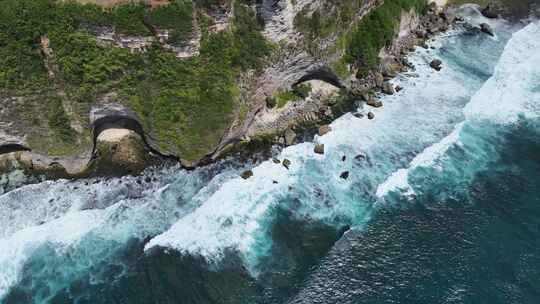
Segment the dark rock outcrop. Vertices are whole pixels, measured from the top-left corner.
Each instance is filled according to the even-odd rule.
[[[435,59],[430,62],[430,67],[436,70],[436,71],[440,71],[442,68],[442,61],[438,59]]]
[[[244,171],[241,175],[242,178],[246,180],[247,179],[248,179],[253,176],[253,172],[251,170],[248,170]]]
[[[482,32],[491,36],[494,36],[494,32],[490,25],[487,24],[487,23],[484,23],[480,24],[480,29]]]

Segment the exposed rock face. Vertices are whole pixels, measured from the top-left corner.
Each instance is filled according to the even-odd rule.
[[[285,144],[287,145],[291,145],[295,143],[296,137],[296,133],[290,128],[286,130],[284,136],[285,140]]]
[[[325,148],[324,144],[316,144],[314,148],[314,152],[317,154],[322,154],[320,155],[324,154],[325,150]]]
[[[368,105],[372,107],[378,108],[383,106],[382,102],[379,100],[372,97],[365,103]]]
[[[320,136],[322,136],[330,132],[331,131],[331,127],[328,125],[323,125],[319,127],[318,134]]]
[[[393,95],[395,93],[393,85],[389,82],[387,81],[383,83],[382,90],[383,93],[389,95]]]
[[[145,145],[141,137],[134,131],[126,129],[108,129],[100,133],[98,137],[93,159],[89,167],[93,174],[104,175],[111,175],[118,176],[128,174],[136,174],[143,170],[150,161],[150,157],[148,153],[145,149]]]

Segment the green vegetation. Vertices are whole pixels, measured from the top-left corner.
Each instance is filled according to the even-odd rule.
[[[278,108],[285,106],[288,102],[296,100],[304,99],[309,96],[312,89],[310,84],[306,83],[295,85],[292,90],[279,92],[275,97],[275,99]]]
[[[149,16],[149,20],[151,24],[160,28],[166,28],[171,30],[168,41],[171,45],[179,45],[187,41],[191,37],[193,29],[192,24],[193,6],[191,0],[177,0],[166,6],[161,6],[150,12]]]
[[[48,100],[49,107],[49,111],[47,114],[48,124],[54,135],[56,137],[63,143],[74,143],[76,138],[76,133],[71,127],[69,118],[65,111],[63,107],[61,98],[57,97],[53,97]]]
[[[424,0],[387,0],[380,6],[363,18],[352,32],[348,41],[345,60],[349,63],[354,64],[358,67],[361,74],[362,74],[375,67],[378,63],[378,53],[381,48],[389,45],[396,34],[396,29],[399,24],[400,16],[402,10],[406,10],[415,9],[420,12],[426,9],[427,2]]]
[[[110,17],[118,32],[121,34],[134,36],[139,35],[139,36],[150,35],[151,33],[150,31],[144,23],[145,13],[146,15],[146,9],[144,5],[139,3],[129,3],[127,4],[114,6],[110,13]]]
[[[117,93],[118,101],[130,106],[140,117],[146,129],[164,151],[174,153],[188,161],[196,161],[213,150],[233,117],[235,107],[242,120],[247,114],[247,107],[236,103],[239,93],[236,83],[237,76],[243,71],[262,67],[264,58],[273,50],[260,33],[262,27],[255,13],[249,6],[236,2],[232,30],[212,34],[204,30],[199,57],[180,59],[156,45],[144,53],[136,53],[97,41],[95,34],[98,26],[115,26],[120,33],[127,35],[150,35],[146,22],[158,27],[172,30],[171,43],[180,44],[191,36],[193,7],[190,1],[180,0],[152,11],[140,4],[128,4],[106,9],[97,6],[50,0],[1,0],[0,5],[0,93],[32,96],[39,96],[44,89],[50,96],[57,96],[59,91],[67,92],[65,99],[44,97],[41,101],[47,112],[47,118],[43,120],[30,115],[28,122],[34,127],[51,130],[55,138],[40,140],[39,133],[29,135],[33,146],[54,153],[66,153],[65,144],[77,147],[78,134],[69,126],[75,115],[77,121],[87,123],[89,109],[99,96],[111,92]],[[54,56],[55,77],[49,80],[39,44],[43,35],[48,36]],[[63,103],[68,105],[77,113],[65,113]],[[37,108],[33,101],[28,107]]]

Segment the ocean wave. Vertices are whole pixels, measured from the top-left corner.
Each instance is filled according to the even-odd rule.
[[[478,125],[478,121],[486,121],[492,124],[511,124],[516,122],[520,119],[529,119],[538,118],[540,114],[540,51],[540,22],[533,22],[523,29],[515,33],[507,44],[495,69],[493,76],[488,79],[482,87],[471,99],[464,109],[465,121],[457,125],[452,133],[439,142],[427,148],[423,152],[416,156],[406,169],[399,169],[377,188],[377,197],[382,198],[392,192],[399,192],[405,195],[414,195],[415,191],[409,180],[410,173],[420,167],[429,167],[436,170],[442,170],[440,163],[446,152],[454,145],[460,145],[460,137],[465,125]]]

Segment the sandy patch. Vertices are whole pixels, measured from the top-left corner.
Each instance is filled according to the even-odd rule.
[[[136,134],[134,131],[128,129],[112,128],[111,129],[107,129],[103,131],[99,134],[97,139],[98,141],[107,142],[118,142],[125,137],[128,136]]]

